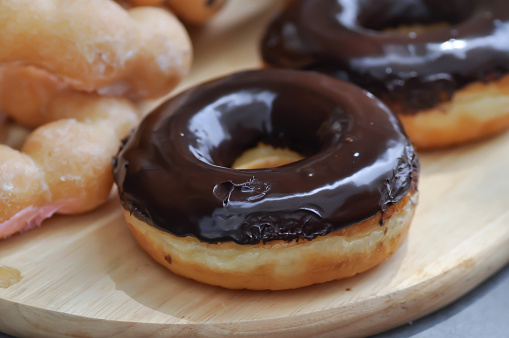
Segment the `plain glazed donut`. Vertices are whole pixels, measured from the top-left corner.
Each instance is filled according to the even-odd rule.
[[[418,164],[414,149],[402,130],[398,120],[376,99],[352,85],[317,73],[279,70],[262,70],[236,74],[198,86],[168,101],[147,116],[115,158],[114,176],[129,227],[142,247],[157,261],[176,273],[203,282],[228,288],[267,289],[289,289],[351,276],[368,269],[390,257],[403,241],[415,208]],[[289,148],[306,158],[280,167],[239,170],[230,167],[242,152],[262,142],[278,148]]]
[[[17,66],[0,66],[0,111],[4,112],[24,126],[35,129],[24,142],[20,140],[20,151],[10,148],[13,144],[7,138],[0,143],[7,142],[9,146],[0,144],[0,240],[18,232],[25,231],[40,225],[42,221],[56,213],[68,214],[81,213],[94,209],[106,201],[110,193],[113,181],[111,173],[111,157],[117,152],[120,142],[138,122],[137,107],[127,99],[119,97],[103,97],[97,94],[78,92],[70,89],[55,77],[33,67]]]
[[[58,95],[66,89],[65,85],[55,77],[48,74],[34,67],[14,66],[0,66],[0,111],[8,115],[22,125],[28,128],[35,128],[47,122],[46,116],[50,103],[54,97]]]
[[[432,148],[452,145],[485,137],[506,129],[509,124],[509,3],[504,0],[466,0],[444,1],[429,0],[407,1],[375,0],[296,0],[269,26],[262,42],[262,56],[268,65],[287,68],[296,68],[320,71],[354,83],[373,93],[394,111],[401,119],[408,134],[418,148]]]
[[[113,183],[111,158],[117,152],[121,137],[125,137],[138,121],[136,107],[127,99],[102,97],[95,94],[83,94],[74,93],[57,98],[52,104],[48,114],[46,123],[33,131],[28,137],[19,151],[0,143],[0,240],[18,232],[28,230],[41,224],[42,221],[56,213],[67,214],[82,213],[96,208],[107,200]]]
[[[123,137],[138,121],[135,105],[126,98],[118,97],[102,97],[96,94],[79,92],[71,89],[52,75],[33,67],[15,66],[0,66],[0,110],[16,121],[19,125],[32,129],[36,128],[44,124],[64,118],[75,118],[85,120],[98,117],[99,114],[108,119],[116,119],[112,126],[123,130],[118,137]]]
[[[51,74],[74,89],[114,96],[124,95],[136,99],[158,98],[169,93],[188,72],[192,56],[191,45],[187,34],[181,23],[170,13],[164,9],[152,7],[137,7],[127,11],[113,1],[93,0],[80,2],[55,0],[49,1],[6,0],[0,3],[0,64],[7,65],[11,64],[36,67]]]

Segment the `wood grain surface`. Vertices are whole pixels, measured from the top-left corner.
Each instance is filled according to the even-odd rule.
[[[509,261],[509,132],[485,141],[444,151],[421,154],[420,204],[407,240],[401,249],[389,260],[372,270],[352,278],[290,291],[233,291],[201,284],[174,275],[151,260],[137,245],[126,226],[114,191],[109,202],[94,212],[78,216],[57,216],[45,222],[42,227],[0,242],[0,265],[20,270],[21,279],[9,287],[0,289],[0,331],[17,336],[139,336],[162,335],[213,336],[231,334],[277,336],[362,336],[386,330],[425,315],[459,297],[488,277]],[[259,66],[258,41],[265,25],[279,6],[272,0],[257,1],[235,0],[206,28],[193,30],[196,57],[192,74],[179,89],[230,72]]]

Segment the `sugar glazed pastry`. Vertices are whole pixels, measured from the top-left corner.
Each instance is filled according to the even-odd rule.
[[[509,127],[509,2],[505,0],[465,0],[443,1],[429,0],[407,1],[377,0],[295,0],[270,25],[262,41],[262,54],[266,64],[276,67],[316,70],[356,84],[373,93],[400,116],[407,132],[418,148],[432,148],[448,146],[486,137]]]
[[[137,99],[155,98],[165,95],[178,83],[189,67],[191,51],[187,34],[178,20],[166,10],[152,7],[137,7],[127,11],[112,1],[95,0],[83,2],[72,1],[50,6],[47,1],[8,0],[0,2],[0,64],[29,65],[45,71],[55,76],[73,88],[84,91],[110,95],[122,95]]]
[[[111,159],[118,150],[121,141],[138,122],[137,108],[131,100],[157,97],[168,93],[188,71],[191,60],[191,46],[186,32],[173,15],[159,8],[137,8],[127,11],[112,1],[93,0],[79,2],[7,0],[0,2],[0,110],[25,127],[36,128],[27,138],[19,150],[0,144],[0,239],[34,227],[55,213],[72,214],[92,210],[107,200],[113,183]]]
[[[234,289],[290,289],[352,276],[373,267],[391,256],[405,239],[416,206],[418,163],[413,147],[402,130],[399,122],[388,109],[371,95],[352,85],[318,73],[284,70],[262,70],[234,74],[193,88],[168,101],[147,116],[115,158],[114,177],[129,227],[141,246],[158,262],[178,274],[202,282]],[[249,164],[265,155],[284,156],[279,164],[273,161],[266,168],[249,169]],[[231,168],[235,162],[244,169]]]

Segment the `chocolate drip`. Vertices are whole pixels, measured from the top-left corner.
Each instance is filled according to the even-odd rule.
[[[115,179],[123,206],[142,221],[177,236],[194,236],[205,242],[233,241],[242,244],[253,244],[261,241],[311,239],[354,224],[369,218],[400,200],[417,182],[417,160],[413,149],[396,118],[380,102],[353,85],[317,73],[283,70],[263,70],[237,74],[201,85],[168,101],[147,116],[119,153],[114,164]],[[274,145],[288,147],[305,155],[305,159],[279,167],[251,170],[237,170],[229,167],[240,154],[261,141]]]
[[[414,113],[450,99],[455,91],[472,82],[496,80],[509,72],[509,2],[505,0],[457,0],[451,1],[433,0],[296,0],[269,26],[262,42],[262,57],[268,65],[286,68],[298,68],[323,72],[343,80],[352,82],[371,92],[398,113]],[[392,30],[381,30],[407,25],[419,24],[425,25],[446,23],[445,27],[429,27],[417,32]]]

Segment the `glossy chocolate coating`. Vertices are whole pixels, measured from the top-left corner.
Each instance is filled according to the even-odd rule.
[[[168,101],[148,115],[120,151],[115,161],[114,174],[123,206],[141,220],[177,236],[191,235],[210,243],[225,241],[247,244],[276,240],[311,239],[369,218],[401,199],[415,184],[417,177],[417,161],[413,146],[409,143],[398,121],[390,111],[371,95],[352,85],[318,73],[286,70],[262,70],[236,74],[198,86]],[[255,146],[260,141],[277,146],[288,147],[305,155],[305,159],[279,167],[250,170],[237,170],[229,167],[244,150]]]
[[[296,0],[269,25],[262,42],[262,56],[267,64],[276,67],[309,69],[327,73],[341,79],[352,82],[371,92],[398,113],[414,113],[450,99],[455,91],[474,81],[492,81],[509,72],[509,1],[504,0]],[[430,27],[419,32],[388,31],[383,29],[415,24],[427,25],[436,23],[449,23],[443,27]]]

